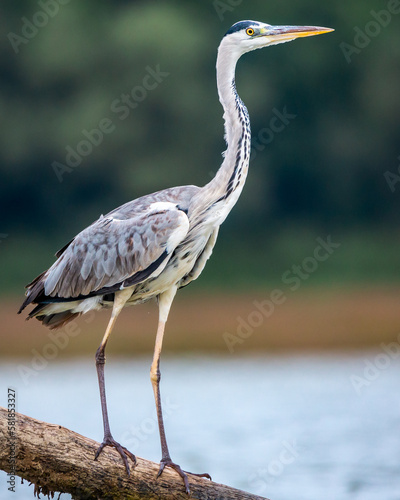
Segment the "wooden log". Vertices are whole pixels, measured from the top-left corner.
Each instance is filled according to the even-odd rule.
[[[137,466],[133,467],[129,478],[117,452],[107,447],[95,462],[94,455],[100,443],[60,426],[40,421],[15,412],[15,431],[7,409],[0,407],[0,468],[8,473],[13,471],[14,463],[16,475],[29,481],[35,485],[35,492],[51,496],[53,492],[70,493],[75,500],[109,500],[113,499],[136,500],[164,499],[169,500],[187,500],[188,496],[185,491],[182,479],[173,470],[166,468],[160,478],[156,479],[159,464],[137,457]],[[189,480],[192,499],[245,500],[267,500],[257,496],[189,474]],[[15,449],[15,461],[11,458]]]

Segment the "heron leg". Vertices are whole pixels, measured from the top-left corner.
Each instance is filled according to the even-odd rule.
[[[170,455],[166,439],[165,429],[163,420],[161,399],[160,392],[160,381],[161,377],[160,366],[160,357],[165,326],[170,308],[173,300],[176,293],[176,289],[172,289],[167,292],[165,292],[159,296],[159,320],[157,332],[153,359],[150,371],[150,376],[154,394],[157,414],[161,445],[162,456],[160,464],[160,468],[157,477],[161,475],[165,467],[171,467],[180,475],[184,482],[186,492],[189,496],[190,491],[187,472],[182,470],[180,466],[172,461]],[[212,478],[208,473],[202,474],[192,474],[201,477]]]
[[[113,309],[105,334],[95,356],[97,373],[99,382],[100,396],[103,420],[104,432],[104,436],[103,441],[96,453],[94,460],[96,460],[104,448],[104,447],[109,446],[114,447],[120,455],[124,463],[128,475],[130,475],[130,469],[127,458],[128,456],[136,465],[136,458],[131,452],[114,440],[110,430],[106,398],[104,371],[104,367],[106,359],[105,354],[105,350],[107,342],[118,316],[131,294],[131,290],[123,290],[115,294]]]

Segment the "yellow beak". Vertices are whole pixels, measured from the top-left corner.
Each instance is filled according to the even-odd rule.
[[[260,36],[266,36],[270,37],[275,40],[292,40],[296,38],[303,37],[313,36],[330,32],[334,31],[333,29],[324,27],[306,26],[273,26],[269,28],[263,28],[261,31]]]

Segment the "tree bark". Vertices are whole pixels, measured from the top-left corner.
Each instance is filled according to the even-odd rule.
[[[75,500],[101,500],[122,499],[126,500],[175,499],[188,500],[182,480],[172,469],[165,469],[161,477],[157,478],[159,464],[137,457],[137,465],[132,470],[129,478],[119,455],[115,450],[108,447],[103,451],[98,460],[94,462],[94,455],[100,443],[58,425],[46,423],[15,412],[15,426],[12,421],[14,414],[9,415],[8,409],[0,407],[0,469],[26,479],[35,485],[35,492],[51,496],[52,492],[70,493]],[[189,474],[189,480],[192,499],[245,500],[267,500],[260,497]],[[15,449],[15,461],[12,457]]]

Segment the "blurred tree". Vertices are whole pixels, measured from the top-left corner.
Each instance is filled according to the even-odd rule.
[[[397,172],[399,161],[398,133],[400,122],[400,65],[399,14],[383,15],[394,2],[377,6],[372,0],[341,4],[323,5],[311,0],[296,3],[285,1],[267,5],[261,0],[246,2],[145,1],[71,2],[66,0],[18,1],[4,0],[0,6],[0,66],[2,77],[0,84],[0,206],[4,217],[0,228],[13,242],[48,240],[48,247],[62,244],[99,215],[128,200],[157,189],[180,184],[205,184],[219,166],[224,146],[221,111],[216,95],[214,66],[218,42],[228,27],[239,19],[253,18],[276,24],[315,24],[335,27],[335,33],[320,40],[312,39],[276,47],[265,53],[250,54],[239,63],[237,87],[249,109],[252,121],[254,154],[249,179],[239,206],[224,230],[229,244],[243,245],[237,238],[238,227],[245,227],[251,243],[280,238],[289,226],[295,226],[294,241],[300,227],[312,234],[323,232],[397,231],[399,187],[393,194],[383,176],[386,171]],[[273,133],[269,122],[280,113],[282,129]],[[349,59],[343,44],[357,48]],[[67,166],[65,170],[54,165],[54,161]],[[73,164],[67,165],[67,153]]]

